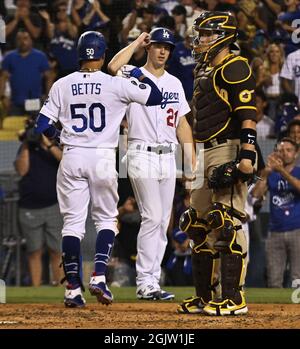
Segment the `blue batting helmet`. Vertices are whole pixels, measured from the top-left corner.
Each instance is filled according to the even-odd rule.
[[[173,48],[175,47],[175,43],[174,34],[168,29],[161,27],[160,27],[153,29],[150,33],[150,42],[153,43],[164,43],[168,44]]]
[[[104,54],[107,47],[104,36],[100,33],[95,31],[88,31],[83,33],[80,37],[78,41],[77,47],[78,57],[79,61],[84,60],[97,60],[101,58]]]

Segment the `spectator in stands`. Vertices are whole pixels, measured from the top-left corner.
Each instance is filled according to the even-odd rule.
[[[280,96],[280,100],[277,111],[275,123],[275,134],[278,139],[279,139],[286,136],[287,134],[287,129],[289,122],[290,122],[300,113],[300,109],[298,103],[298,98],[292,93],[284,93]]]
[[[17,35],[17,49],[6,54],[2,63],[2,77],[0,83],[0,98],[3,98],[5,94],[5,86],[7,81],[9,80],[11,91],[11,97],[9,115],[22,115],[26,114],[25,109],[25,101],[31,99],[39,99],[43,98],[43,92],[46,96],[51,86],[52,82],[49,64],[46,55],[42,52],[33,48],[33,43],[29,33],[20,31]],[[43,78],[45,78],[45,86],[43,89]],[[40,106],[35,109],[39,110]]]
[[[165,256],[167,256],[170,249],[171,248],[165,267],[166,271],[166,284],[168,284],[176,286],[191,285],[192,278],[191,261],[191,250],[189,246],[190,240],[186,234],[178,229],[180,216],[189,207],[190,199],[190,193],[184,189],[184,182],[178,181],[176,183],[176,189],[174,198],[173,209],[168,230],[169,236],[169,241]]]
[[[240,0],[238,5],[239,11],[237,14],[238,26],[240,30],[244,30],[245,32],[249,32],[253,27],[256,29],[260,29],[267,30],[267,23],[264,22],[262,16],[262,9],[259,5],[258,7],[258,2],[254,0]]]
[[[257,89],[256,92],[256,102],[257,114],[256,112],[257,120],[257,124],[256,129],[257,133],[257,137],[262,139],[269,138],[273,138],[275,137],[274,130],[275,123],[271,118],[264,114],[267,106],[267,100],[265,94],[262,89]]]
[[[284,52],[281,46],[276,44],[272,44],[268,46],[265,59],[260,72],[262,75],[261,83],[260,85],[263,89],[266,95],[268,103],[268,114],[274,121],[276,116],[276,110],[278,106],[279,102],[280,92],[281,94],[280,78],[279,76],[285,59]]]
[[[49,49],[50,57],[55,60],[57,73],[57,79],[69,74],[73,72],[78,69],[77,56],[77,52],[76,47],[78,35],[78,29],[71,21],[68,15],[67,10],[67,3],[62,2],[55,8],[54,17],[54,24],[50,21],[50,17],[47,11],[40,11],[41,16],[45,19],[46,23],[47,31],[47,35],[50,40],[50,45]]]
[[[205,10],[214,10],[214,4],[212,8],[211,9],[209,5],[213,2],[211,1],[208,3],[204,1],[194,0],[181,0],[181,4],[184,5],[187,11],[187,15],[186,19],[187,23],[187,28],[191,27],[192,26],[195,19]]]
[[[110,22],[110,18],[103,12],[99,0],[88,1],[80,0],[76,0],[73,6],[72,13],[72,17],[77,27],[81,27],[82,31],[99,30],[103,28]]]
[[[187,30],[186,17],[187,12],[184,6],[180,5],[176,5],[171,12],[173,17],[175,20],[175,33],[183,39],[185,38],[185,34]]]
[[[297,144],[299,149],[298,148],[298,152],[296,162],[296,166],[299,166],[300,168],[300,119],[296,119],[294,118],[288,125],[287,129],[287,133],[288,137],[292,138]]]
[[[192,268],[191,255],[190,240],[185,232],[180,231],[178,228],[174,228],[172,235],[172,239],[173,251],[169,257],[167,261],[165,266],[166,272],[166,285],[177,286],[193,286],[192,275]]]
[[[192,56],[192,34],[191,28],[185,32],[185,37],[184,42],[178,42],[175,48],[172,53],[172,55],[168,63],[168,69],[169,73],[177,77],[181,82],[183,86],[185,93],[186,99],[190,102],[192,98],[193,92],[193,83],[194,77],[193,72],[196,64]]]
[[[60,215],[56,192],[56,178],[59,162],[62,157],[62,152],[56,143],[51,141],[44,136],[36,136],[33,132],[34,120],[29,118],[25,131],[19,135],[22,142],[15,161],[15,167],[17,172],[21,177],[19,184],[19,220],[21,232],[26,239],[30,274],[31,276],[32,286],[40,286],[42,281],[42,257],[44,245],[48,248],[52,270],[52,281],[53,285],[58,285],[62,275],[59,267],[61,258],[61,232],[63,225],[62,217]]]
[[[136,246],[137,244],[137,236],[139,231],[141,219],[139,211],[135,200],[133,197],[129,196],[122,205],[118,208],[119,212],[119,233],[116,238],[112,256],[113,256],[111,266],[113,270],[112,275],[112,286],[122,287],[123,286],[135,286],[135,279],[136,273],[135,264],[137,252]]]
[[[14,44],[16,40],[17,34],[20,30],[27,31],[30,35],[35,41],[39,39],[41,35],[42,29],[42,21],[38,13],[34,13],[31,9],[31,0],[16,0],[16,8],[15,12],[13,16],[8,16],[5,21],[6,23],[6,51],[14,48]]]
[[[122,43],[126,43],[129,31],[134,28],[138,28],[141,32],[145,31],[146,32],[150,32],[154,24],[155,15],[155,11],[154,6],[146,7],[144,1],[140,0],[136,0],[133,8],[129,14],[124,18],[122,22],[121,39]]]
[[[267,278],[267,283],[268,287],[275,287],[279,288],[283,286],[284,273],[287,261],[290,263],[291,280],[300,279],[300,175],[300,168],[295,166],[295,161],[297,156],[298,146],[291,138],[284,138],[277,143],[275,152],[269,155],[262,180],[257,182],[251,194],[257,198],[262,197],[268,190],[270,193],[270,209],[269,232],[266,242]]]
[[[300,49],[298,49],[287,56],[280,73],[280,75],[282,86],[282,90],[285,92],[294,93],[298,98],[299,101],[300,97]]]

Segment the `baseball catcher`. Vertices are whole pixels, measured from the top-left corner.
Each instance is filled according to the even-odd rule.
[[[193,24],[193,54],[196,62],[192,107],[193,113],[193,130],[194,142],[204,145],[198,154],[198,164],[204,157],[204,185],[191,191],[190,209],[183,213],[180,222],[180,229],[188,233],[193,243],[192,262],[194,282],[197,296],[186,299],[178,308],[179,313],[198,313],[203,312],[210,315],[236,315],[248,313],[243,288],[245,277],[245,259],[247,255],[247,245],[241,223],[247,218],[244,207],[247,196],[247,181],[252,178],[256,161],[256,129],[255,82],[246,58],[234,54],[230,51],[237,37],[237,24],[234,16],[228,12],[213,12],[207,11],[200,14]]]

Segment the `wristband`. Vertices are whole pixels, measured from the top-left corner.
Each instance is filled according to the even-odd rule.
[[[240,153],[239,154],[239,161],[241,161],[243,159],[247,159],[251,160],[252,164],[252,166],[254,166],[256,159],[256,152],[251,150],[241,149]]]
[[[240,139],[241,143],[241,144],[246,143],[246,144],[255,145],[256,143],[256,137],[257,133],[256,130],[249,128],[248,128],[241,129]]]

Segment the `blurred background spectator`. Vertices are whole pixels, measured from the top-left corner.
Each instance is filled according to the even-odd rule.
[[[293,120],[300,112],[297,96],[292,93],[283,93],[280,97],[279,103],[276,116],[275,125],[275,133],[277,138],[279,139],[287,135],[287,129],[289,122]]]
[[[265,93],[268,101],[268,115],[271,119],[275,120],[276,115],[276,111],[279,101],[281,90],[280,78],[279,75],[284,62],[284,52],[281,46],[273,43],[268,46],[266,50],[265,58],[263,62],[259,68],[256,84],[257,87],[261,87]]]
[[[27,31],[19,31],[16,38],[17,42],[17,49],[7,53],[4,57],[2,64],[2,70],[0,86],[0,95],[2,99],[8,97],[8,102],[7,103],[10,116],[11,115],[26,115],[26,110],[33,110],[29,106],[26,109],[26,101],[29,100],[44,99],[48,92],[53,82],[51,78],[50,67],[46,56],[42,51],[34,49],[32,39]],[[5,91],[6,83],[9,79],[11,94],[9,97],[5,95]],[[40,105],[38,101],[35,110],[40,110]],[[44,81],[45,86],[42,85]]]
[[[298,152],[297,157],[295,163],[297,164],[295,165],[300,167],[300,118],[298,119],[294,119],[288,124],[287,131],[287,136],[294,140],[297,143],[298,147]]]
[[[263,180],[258,182],[252,192],[253,197],[261,198],[268,190],[270,193],[270,210],[269,233],[266,242],[266,253],[267,283],[268,287],[275,287],[279,288],[283,287],[284,273],[288,262],[289,264],[291,281],[300,279],[300,218],[299,214],[300,210],[300,168],[295,166],[295,161],[297,156],[298,146],[296,142],[289,138],[283,138],[278,142],[274,152],[269,155],[266,168],[265,168]],[[291,282],[288,286],[291,287]]]
[[[256,89],[256,101],[257,115],[256,113],[257,121],[256,129],[257,133],[257,137],[262,139],[269,138],[273,138],[275,137],[274,130],[275,123],[270,117],[265,114],[265,110],[267,109],[267,99],[265,94],[262,89]]]
[[[52,285],[58,285],[63,273],[59,267],[61,259],[61,232],[63,224],[57,201],[56,188],[56,178],[58,166],[62,156],[62,151],[55,142],[52,142],[44,136],[36,135],[33,133],[34,119],[29,118],[24,131],[20,133],[20,140],[22,143],[19,149],[15,162],[15,167],[17,172],[21,177],[19,184],[19,220],[21,232],[25,238],[32,285],[36,287],[41,285],[42,281],[42,257],[45,246],[50,257],[52,276]]]
[[[280,73],[283,91],[295,94],[299,101],[300,95],[300,49],[297,50],[289,54],[286,58],[283,66]]]
[[[41,35],[42,29],[42,21],[40,17],[36,11],[32,11],[31,5],[32,5],[30,0],[15,0],[16,7],[13,15],[9,15],[6,19],[6,49],[13,49],[17,38],[17,34],[20,30],[27,31],[31,37],[35,40],[39,39]]]
[[[192,56],[192,33],[191,29],[185,32],[185,38],[183,42],[182,41],[177,43],[175,48],[172,53],[171,57],[168,62],[168,72],[176,77],[182,82],[185,93],[186,99],[190,102],[192,98],[193,90],[193,84],[194,78],[193,71],[196,65],[196,64]]]

